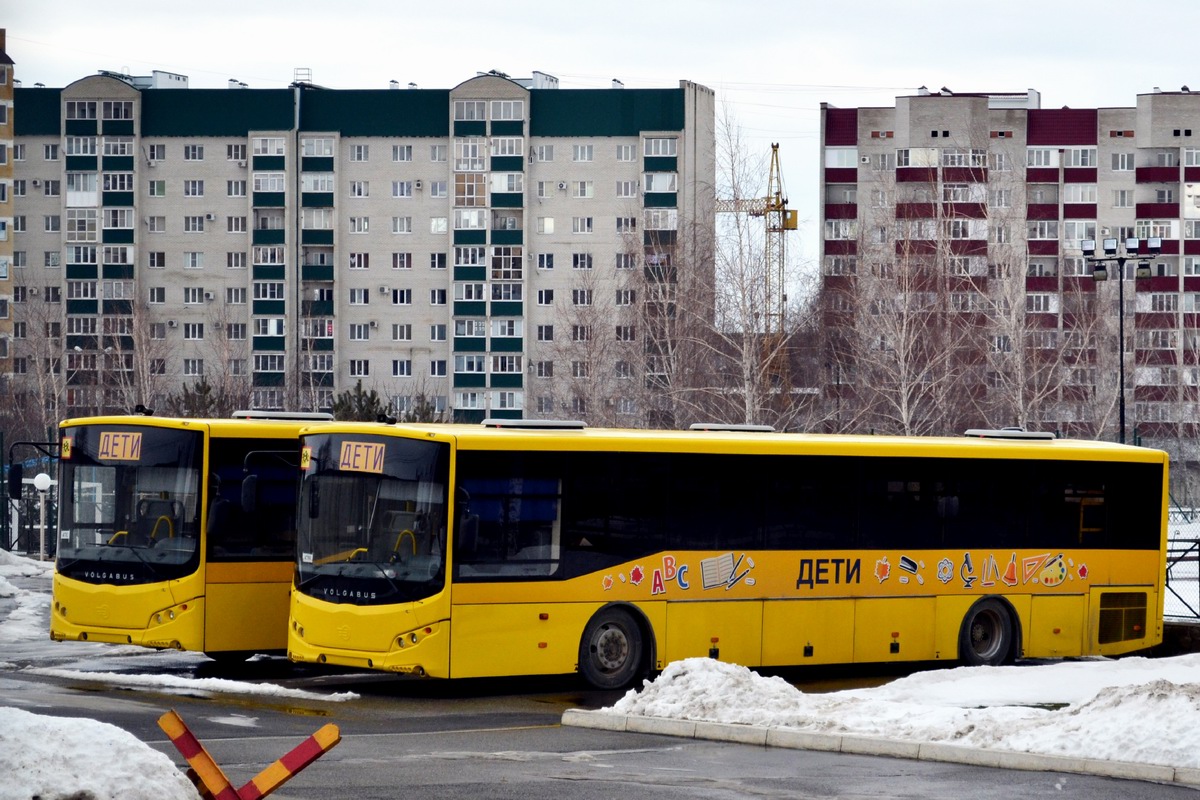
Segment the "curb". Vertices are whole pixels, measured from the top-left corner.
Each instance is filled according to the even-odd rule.
[[[567,709],[562,716],[561,725],[619,732],[643,733],[784,748],[901,758],[1006,769],[1082,774],[1168,784],[1176,784],[1200,788],[1200,769],[1084,758],[982,749],[947,743],[921,742],[855,735],[818,733],[785,728],[627,715],[600,710]]]

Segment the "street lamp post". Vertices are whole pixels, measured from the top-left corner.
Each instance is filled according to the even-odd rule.
[[[1147,238],[1144,251],[1140,238],[1127,238],[1120,244],[1116,238],[1106,238],[1102,240],[1103,256],[1096,256],[1096,240],[1081,240],[1081,248],[1086,261],[1092,265],[1092,276],[1095,281],[1108,280],[1108,265],[1113,264],[1117,266],[1119,347],[1119,442],[1124,444],[1126,440],[1125,361],[1125,342],[1124,329],[1125,307],[1124,303],[1125,263],[1132,260],[1137,260],[1135,278],[1147,278],[1151,276],[1151,268],[1148,256],[1159,255],[1163,241],[1158,237]],[[1119,244],[1123,246],[1124,252],[1119,254]]]
[[[52,484],[52,478],[46,473],[40,472],[33,479],[33,484],[38,494],[39,504],[39,561],[44,561],[46,553],[45,541],[46,523],[46,496]]]

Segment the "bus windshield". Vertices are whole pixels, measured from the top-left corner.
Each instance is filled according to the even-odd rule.
[[[297,586],[299,592],[328,601],[366,605],[413,601],[432,596],[445,586],[446,520],[449,450],[446,444],[392,437],[332,434],[304,436],[303,477],[299,500]]]
[[[137,584],[177,578],[192,573],[199,564],[199,502],[203,447],[202,432],[122,425],[89,425],[64,429],[60,481],[62,485],[57,569],[60,574],[86,582],[102,584]]]

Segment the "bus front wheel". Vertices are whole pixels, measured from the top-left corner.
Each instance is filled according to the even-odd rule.
[[[964,618],[960,632],[959,651],[960,659],[968,666],[997,666],[1011,661],[1014,653],[1014,621],[1007,605],[996,598],[986,598],[974,603]]]
[[[589,621],[582,638],[579,657],[579,669],[586,681],[598,689],[616,689],[625,687],[635,678],[642,663],[644,646],[641,630],[631,615],[626,611],[616,608],[602,609]]]

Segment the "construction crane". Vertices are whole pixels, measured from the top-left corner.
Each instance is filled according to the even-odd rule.
[[[757,198],[717,199],[715,210],[719,213],[744,213],[754,217],[763,217],[765,224],[765,263],[767,268],[765,278],[763,331],[769,342],[784,334],[784,313],[786,298],[784,282],[786,255],[785,232],[796,230],[798,226],[797,212],[787,208],[788,201],[784,191],[779,159],[779,143],[772,143],[766,197]]]

